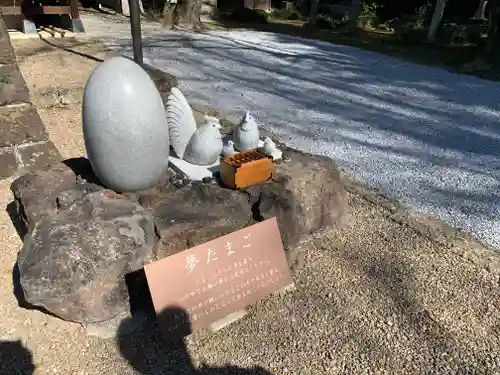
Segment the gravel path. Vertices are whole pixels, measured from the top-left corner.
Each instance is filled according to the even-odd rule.
[[[486,243],[500,248],[500,117],[500,84],[397,60],[389,57],[349,47],[276,34],[252,31],[215,31],[204,34],[163,31],[156,25],[146,24],[142,28],[145,60],[178,76],[185,94],[192,100],[240,115],[247,108],[255,112],[256,117],[288,144],[306,151],[331,156],[356,178],[405,202],[418,211],[435,216],[455,226],[471,232]],[[93,14],[84,14],[83,18],[88,32],[123,53],[131,55],[129,24]]]

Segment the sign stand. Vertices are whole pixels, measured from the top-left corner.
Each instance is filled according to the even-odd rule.
[[[247,310],[241,310],[230,314],[223,318],[210,324],[209,328],[211,332],[216,332],[230,325],[238,320],[242,318],[247,315]]]

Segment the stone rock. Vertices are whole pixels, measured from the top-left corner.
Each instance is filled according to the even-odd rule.
[[[347,206],[345,189],[334,161],[329,158],[302,153],[280,145],[288,162],[283,162],[278,166],[275,180],[239,191],[224,188],[216,184],[204,184],[200,182],[193,182],[187,186],[178,185],[173,175],[173,184],[160,193],[156,191],[140,195],[139,202],[154,214],[160,236],[159,259],[235,231],[259,221],[276,217],[290,264],[295,263],[300,255],[300,243],[311,235],[334,229],[342,225]]]
[[[30,232],[38,220],[45,216],[54,214],[65,209],[82,199],[87,194],[105,189],[94,174],[87,158],[75,158],[46,166],[23,175],[15,180],[10,186],[15,199],[15,216],[20,219],[23,232]],[[151,191],[161,191],[169,186],[170,179],[173,175],[171,171],[167,171],[157,186],[149,190],[140,192],[145,195]],[[138,193],[124,193],[126,197],[133,201],[138,202]]]
[[[16,173],[17,167],[17,161],[14,148],[12,147],[0,147],[0,179],[4,179],[9,177]]]
[[[84,195],[82,200],[55,214],[42,217],[35,225],[34,230],[25,237],[23,247],[18,256],[18,264],[21,284],[26,302],[42,307],[55,315],[67,320],[84,323],[102,322],[129,311],[129,297],[124,277],[128,273],[138,270],[154,259],[155,241],[154,219],[150,213],[137,204],[110,190],[102,190]]]
[[[175,172],[169,169],[160,179],[157,185],[149,189],[144,190],[139,192],[131,193],[124,193],[128,198],[146,207],[147,207],[148,203],[148,199],[157,199],[157,196],[163,194],[171,189],[175,180]]]
[[[92,182],[88,182],[81,176],[83,175],[91,181],[95,181],[93,176],[87,159],[83,158],[77,158],[49,165],[25,174],[15,180],[10,187],[15,199],[16,213],[17,218],[21,221],[22,229],[24,233],[31,231],[37,222],[43,217],[55,214],[58,210],[68,208],[70,205],[83,198],[86,194],[104,189],[105,188]]]
[[[51,140],[33,143],[23,144],[16,147],[19,163],[18,167],[21,172],[34,170],[45,167],[57,162],[61,160],[61,155]]]
[[[57,197],[63,192],[74,188],[77,181],[77,177],[71,168],[62,163],[56,163],[45,168],[28,173],[18,178],[12,183],[10,188],[13,193],[15,200],[17,216],[24,228],[24,232],[30,232],[41,218],[56,213],[57,209]]]
[[[238,230],[252,224],[251,209],[247,196],[239,192],[221,187],[216,184],[204,184],[200,182],[178,189],[171,187],[161,192],[141,196],[139,202],[153,214],[156,220],[156,224],[160,237],[160,242],[158,258],[165,257]]]
[[[29,232],[18,258],[21,285],[28,303],[40,306],[62,318],[87,324],[116,319],[129,311],[129,296],[123,276],[139,269],[148,262],[168,256],[246,227],[258,221],[276,217],[278,222],[291,269],[300,263],[302,241],[312,235],[338,227],[343,223],[346,207],[346,195],[339,171],[331,159],[302,153],[279,145],[284,153],[283,162],[278,166],[275,180],[240,191],[225,188],[216,183],[194,182],[176,189],[176,173],[168,169],[154,187],[127,195],[131,199],[103,188],[92,173],[89,163],[83,158],[53,165],[18,178],[11,186],[16,199],[18,215],[22,217]]]
[[[84,91],[82,117],[84,138],[88,157],[95,173],[105,186],[120,192],[138,191],[152,187],[157,183],[168,167],[169,147],[168,127],[162,99],[154,83],[143,69],[132,60],[122,57],[113,57],[99,65],[90,76]]]
[[[281,146],[289,161],[277,166],[276,178],[260,186],[251,187],[245,190],[250,195],[255,219],[260,221],[276,216],[281,233],[285,248],[292,249],[308,236],[337,228],[342,225],[347,205],[345,188],[340,178],[340,174],[333,160],[326,157],[307,154]]]
[[[56,203],[58,210],[63,210],[67,209],[72,205],[81,201],[88,194],[100,191],[104,189],[102,186],[91,183],[82,183],[75,185],[72,189],[63,191],[58,195],[56,199]]]

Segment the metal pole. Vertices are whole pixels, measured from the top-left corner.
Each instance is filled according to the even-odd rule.
[[[132,39],[134,55],[134,60],[138,65],[143,65],[143,54],[142,45],[141,28],[140,15],[139,0],[128,0],[129,2],[130,19]]]

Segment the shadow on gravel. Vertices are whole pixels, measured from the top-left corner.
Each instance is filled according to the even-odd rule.
[[[15,200],[14,200],[7,205],[6,210],[13,224],[20,239],[23,241],[26,234],[27,234],[27,230],[21,218],[22,212],[19,211],[19,208]]]
[[[19,375],[30,375],[34,374],[35,369],[31,352],[22,345],[21,341],[0,341],[0,374]]]
[[[143,375],[175,375],[179,374],[192,375],[273,375],[261,367],[247,368],[242,368],[235,366],[213,367],[205,365],[198,368],[194,366],[183,338],[191,333],[191,326],[187,312],[179,308],[171,308],[164,311],[157,319],[178,326],[179,335],[174,335],[168,339],[162,336],[155,321],[144,324],[142,328],[132,333],[129,326],[132,321],[124,320],[121,324],[118,333],[118,346],[122,355],[137,372]]]
[[[182,308],[167,308],[156,318],[144,271],[140,270],[126,276],[126,281],[129,293],[132,316],[146,315],[147,319],[138,326],[135,319],[126,319],[122,321],[118,330],[117,345],[121,354],[134,369],[141,375],[176,375],[181,374],[190,375],[274,375],[261,367],[243,368],[235,366],[213,367],[207,366],[195,367],[188,352],[184,338],[192,332],[190,319],[188,313]],[[162,322],[162,326],[166,328],[174,328],[174,332],[168,338],[161,334],[158,325],[158,321]]]

